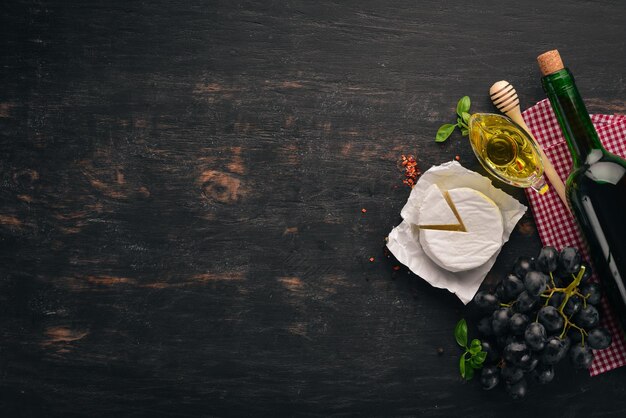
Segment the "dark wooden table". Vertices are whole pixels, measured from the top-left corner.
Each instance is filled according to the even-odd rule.
[[[474,111],[493,111],[486,93],[492,82],[505,78],[515,84],[525,107],[543,98],[535,56],[557,46],[577,78],[591,112],[625,112],[626,8],[623,2],[554,2],[326,1],[39,1],[4,1],[1,7],[0,106],[0,417],[377,415],[410,416],[624,416],[626,412],[626,369],[593,378],[561,366],[554,384],[532,388],[525,402],[512,403],[503,391],[483,392],[477,382],[462,383],[457,370],[458,351],[451,333],[459,317],[472,315],[452,294],[433,288],[383,255],[384,238],[396,223],[409,192],[396,165],[401,154],[415,154],[423,170],[459,156],[464,166],[481,172],[466,139],[456,134],[444,144],[433,143],[438,125],[454,120],[456,99],[470,94]],[[508,271],[517,255],[534,255],[541,246],[529,212],[504,248],[487,280],[492,285]],[[503,188],[526,204],[522,191]]]

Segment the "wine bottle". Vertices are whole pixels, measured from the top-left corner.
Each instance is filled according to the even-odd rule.
[[[622,330],[626,328],[626,161],[604,149],[576,86],[571,72],[564,66],[557,50],[553,50],[540,55],[537,59],[543,75],[542,84],[556,116],[571,153],[573,165],[566,183],[566,193],[570,207],[587,242],[597,275],[603,284],[610,302],[622,325]]]

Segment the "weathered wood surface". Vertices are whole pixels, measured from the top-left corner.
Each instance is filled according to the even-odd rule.
[[[573,69],[592,112],[625,112],[625,7],[623,2],[468,2],[456,4],[436,1],[175,1],[6,1],[1,5],[0,108],[0,416],[214,416],[343,415],[492,416],[625,416],[626,410],[625,369],[591,379],[583,372],[560,370],[553,385],[533,388],[526,402],[513,404],[502,391],[483,393],[477,385],[460,382],[452,330],[461,315],[470,315],[454,296],[433,288],[402,270],[395,273],[383,253],[383,238],[397,222],[408,191],[395,164],[402,153],[416,154],[423,170],[458,156],[466,167],[481,171],[465,138],[456,135],[440,146],[432,141],[438,125],[453,120],[456,100],[466,93],[474,99],[473,111],[492,111],[486,92],[493,81],[505,78],[515,84],[524,106],[543,98],[534,56],[556,46]],[[529,214],[507,243],[489,278],[490,284],[503,275],[518,255],[536,253],[541,246]],[[522,192],[505,188],[524,202]]]

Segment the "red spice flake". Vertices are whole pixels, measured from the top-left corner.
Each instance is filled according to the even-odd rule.
[[[374,257],[370,257],[369,260],[370,262],[374,262],[375,260],[375,258]]]
[[[421,172],[413,155],[409,155],[407,156],[403,155],[401,157],[400,163],[405,173],[405,178],[403,181],[403,183],[412,188],[415,184],[417,180],[417,177],[421,175]]]
[[[460,161],[460,156],[458,155],[456,155],[455,158],[456,161]]]
[[[368,211],[364,208],[362,208],[361,211],[362,213],[366,213]]]
[[[399,265],[395,265],[394,267],[393,265],[393,270],[395,271],[399,271],[401,267]]]

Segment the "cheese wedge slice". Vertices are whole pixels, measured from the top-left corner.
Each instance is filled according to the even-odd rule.
[[[426,190],[424,197],[422,206],[424,210],[420,208],[419,217],[419,228],[426,229],[444,230],[453,231],[466,231],[460,218],[451,204],[447,192],[443,193],[435,183]]]
[[[453,223],[448,212],[442,208],[439,197],[434,194],[429,201],[426,194],[420,209],[419,241],[424,251],[432,261],[441,267],[452,272],[466,271],[477,267],[488,261],[502,246],[503,225],[502,216],[498,207],[493,201],[483,194],[471,188],[458,188],[443,192],[439,191],[449,210],[455,218]],[[440,219],[448,221],[439,225],[461,225],[456,229],[433,228],[438,224],[426,224],[425,220]],[[430,213],[434,211],[441,213]],[[455,214],[459,217],[458,221]]]

